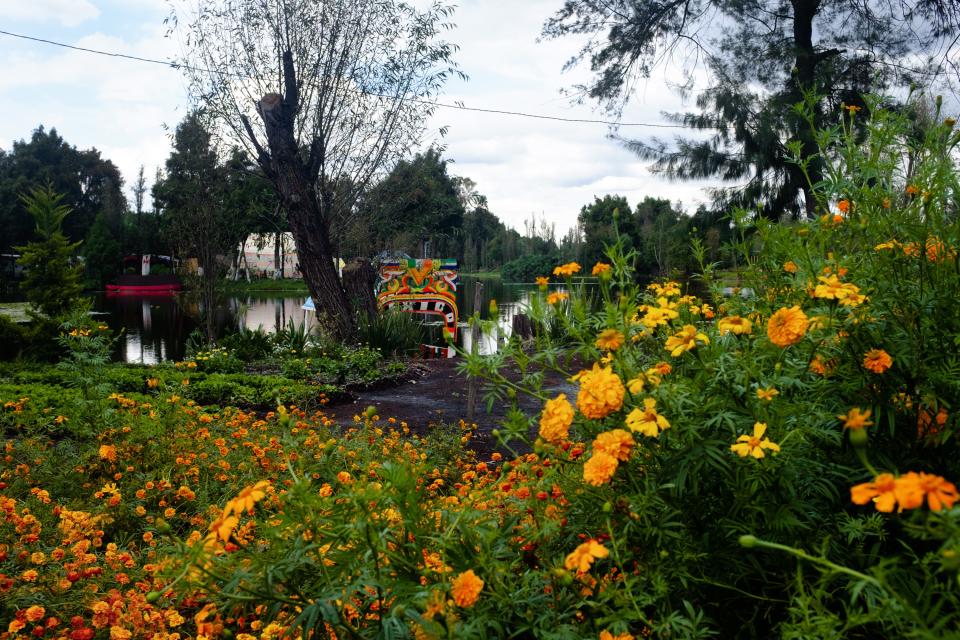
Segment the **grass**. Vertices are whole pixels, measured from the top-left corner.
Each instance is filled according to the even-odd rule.
[[[248,282],[244,280],[232,281],[228,281],[224,283],[224,290],[229,293],[241,294],[245,293],[268,292],[278,292],[302,294],[308,294],[309,292],[305,282],[301,279],[293,279],[289,278],[276,280],[267,278],[262,278],[258,279],[254,279]]]

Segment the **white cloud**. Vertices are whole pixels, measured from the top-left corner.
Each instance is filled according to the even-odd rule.
[[[20,20],[27,22],[46,22],[55,21],[66,27],[74,27],[89,20],[97,18],[100,14],[99,9],[88,0],[0,0],[0,18]]]

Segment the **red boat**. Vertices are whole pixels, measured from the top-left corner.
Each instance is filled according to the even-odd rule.
[[[129,273],[119,276],[112,282],[106,285],[107,295],[170,295],[183,289],[182,283],[176,275],[168,273],[164,274],[150,274],[151,262],[155,264],[160,263],[172,268],[172,260],[166,256],[127,256],[124,260],[125,268],[142,265],[141,274]]]

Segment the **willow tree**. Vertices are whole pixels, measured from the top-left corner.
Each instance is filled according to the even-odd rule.
[[[567,0],[544,25],[543,35],[548,38],[575,36],[583,44],[567,65],[587,64],[594,75],[576,89],[578,98],[595,101],[617,116],[632,96],[637,83],[657,71],[673,78],[681,93],[696,92],[698,112],[667,114],[676,122],[699,132],[695,139],[680,136],[672,140],[624,140],[628,148],[653,161],[653,169],[673,179],[719,178],[740,184],[715,191],[719,204],[761,205],[764,216],[812,215],[814,204],[810,184],[823,179],[811,124],[820,127],[835,120],[842,105],[865,109],[864,93],[912,83],[928,85],[957,76],[960,2],[953,0]],[[806,164],[804,172],[793,160],[797,155]],[[806,102],[805,114],[793,107]]]
[[[358,195],[375,178],[408,154],[426,132],[426,122],[434,107],[433,99],[451,75],[461,75],[451,59],[456,47],[442,38],[453,8],[436,2],[423,11],[395,0],[182,0],[174,5],[170,23],[181,38],[183,54],[179,62],[186,75],[192,96],[219,122],[221,130],[248,151],[271,182],[285,210],[296,243],[301,270],[322,319],[333,334],[347,339],[355,330],[354,317],[337,271],[330,231],[334,222],[340,229],[352,215]]]

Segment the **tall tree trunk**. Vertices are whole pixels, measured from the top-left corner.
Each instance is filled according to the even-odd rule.
[[[795,55],[795,83],[798,102],[803,100],[807,94],[818,90],[816,83],[816,67],[821,58],[815,51],[813,43],[813,21],[819,10],[819,0],[792,0],[794,17],[793,28]],[[812,187],[823,179],[823,170],[818,155],[819,149],[809,124],[801,118],[797,118],[798,128],[796,133],[801,145],[802,160],[807,161],[807,173],[809,184],[804,177],[801,182],[804,195],[806,214],[809,219],[816,215],[816,204]],[[819,100],[815,100],[813,105],[814,113],[814,122],[819,122],[820,118]]]
[[[286,99],[278,94],[268,94],[259,102],[259,111],[265,127],[269,149],[269,174],[288,214],[288,219],[297,247],[302,273],[316,307],[318,320],[332,333],[344,341],[355,336],[355,325],[348,301],[339,279],[330,245],[328,222],[295,141],[294,132],[294,116],[296,112],[296,97]]]

